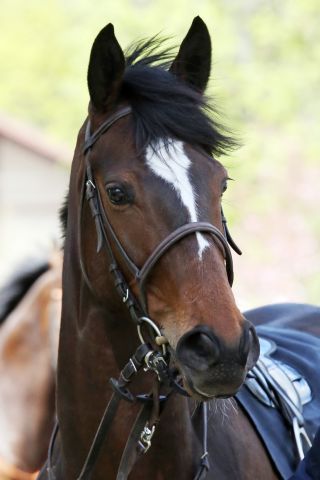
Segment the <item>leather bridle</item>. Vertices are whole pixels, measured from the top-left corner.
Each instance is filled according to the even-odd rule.
[[[117,479],[126,479],[139,455],[146,452],[150,446],[153,433],[167,396],[161,396],[158,389],[163,385],[168,386],[171,392],[176,391],[184,395],[188,395],[171,374],[168,365],[169,355],[166,350],[165,340],[156,324],[148,316],[146,289],[147,280],[158,262],[173,246],[189,235],[200,232],[210,234],[224,255],[227,274],[230,287],[233,282],[233,265],[231,252],[228,243],[239,253],[241,253],[233,241],[228,231],[225,218],[222,213],[224,236],[217,227],[206,222],[191,222],[179,227],[162,240],[146,260],[141,268],[137,266],[124,249],[113,228],[104,209],[98,187],[96,183],[90,161],[90,153],[96,142],[119,120],[127,116],[132,112],[131,107],[127,106],[118,110],[105,121],[95,132],[91,133],[91,121],[87,120],[83,153],[85,157],[85,169],[79,218],[80,265],[85,280],[92,292],[94,289],[87,273],[83,259],[81,240],[81,227],[84,199],[88,201],[95,224],[97,236],[97,253],[105,246],[110,260],[109,271],[113,278],[115,287],[123,302],[128,309],[132,319],[137,326],[141,344],[121,372],[118,380],[114,379],[110,380],[114,393],[105,410],[84,465],[77,480],[89,479],[91,472],[112,422],[121,399],[131,402],[140,401],[142,406],[126,445],[119,467]],[[152,371],[156,374],[157,390],[149,395],[133,395],[127,388],[129,383],[142,367]],[[200,407],[203,415],[203,453],[200,459],[200,465],[194,480],[201,480],[205,478],[209,468],[207,446],[207,406],[203,402]],[[117,251],[121,260],[136,281],[138,289],[138,299],[132,292],[115,256],[113,246]],[[161,345],[162,350],[145,342],[142,333],[142,325],[147,325],[152,332],[156,344]],[[48,472],[52,472],[51,461],[55,438],[57,433],[56,429],[50,446],[48,460]]]
[[[225,232],[225,237],[216,226],[206,222],[193,222],[182,225],[162,240],[146,260],[140,270],[126,252],[116,234],[107,216],[101,200],[100,193],[95,181],[90,161],[90,153],[93,147],[100,137],[105,133],[120,119],[130,114],[132,110],[129,106],[119,110],[110,117],[91,135],[90,131],[91,127],[89,120],[86,124],[85,141],[83,151],[85,158],[86,171],[85,178],[85,196],[89,203],[95,223],[97,235],[97,253],[105,244],[110,258],[110,265],[109,270],[113,275],[117,289],[129,307],[131,315],[136,322],[139,316],[132,312],[131,302],[134,298],[117,262],[111,245],[112,241],[120,255],[121,259],[137,282],[139,302],[135,301],[135,307],[139,307],[140,314],[147,315],[146,283],[148,278],[158,261],[168,252],[170,248],[184,238],[194,233],[206,233],[211,235],[223,253],[225,260],[228,280],[231,287],[233,282],[233,263],[228,241],[238,253],[241,253],[232,240],[227,229],[225,218],[222,214],[223,225]],[[84,268],[84,264],[81,259],[82,268],[85,273],[85,279],[89,280]]]

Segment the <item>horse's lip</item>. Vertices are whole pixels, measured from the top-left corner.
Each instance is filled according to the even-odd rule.
[[[234,397],[237,392],[240,389],[236,389],[229,392],[224,392],[220,394],[209,394],[203,391],[195,385],[194,384],[192,380],[187,376],[183,374],[182,377],[183,385],[185,389],[189,394],[189,395],[194,396],[195,393],[198,398],[196,400],[207,401],[214,399],[223,399],[227,398]]]
[[[171,371],[175,373],[176,380],[182,381],[183,386],[187,393],[197,401],[209,401],[216,398],[220,398],[220,399],[233,397],[237,393],[238,389],[234,391],[230,392],[224,392],[220,394],[209,394],[203,391],[195,385],[193,381],[190,377],[182,367],[181,365],[177,360],[175,356],[172,356],[173,364],[173,370]]]
[[[194,391],[203,397],[207,399],[211,399],[215,397],[213,395],[209,395],[206,393],[202,391],[194,385],[193,386]]]
[[[214,395],[210,395],[202,391],[195,386],[191,380],[184,375],[182,375],[183,386],[190,396],[194,397],[196,393],[196,400],[205,401],[211,400],[216,397]]]
[[[193,382],[186,373],[182,370],[181,365],[177,362],[175,357],[173,357],[173,367],[171,371],[175,378],[178,383],[182,383],[183,387],[189,395],[191,397],[195,398],[196,395],[196,401],[205,401],[215,398],[207,394],[194,386]]]
[[[215,398],[225,398],[224,394],[220,396],[220,395],[209,394],[203,391],[199,388],[195,386],[193,381],[185,371],[181,367],[178,362],[174,362],[174,367],[176,380],[182,382],[184,388],[189,395],[198,401],[209,401]],[[227,395],[228,397],[233,395]]]

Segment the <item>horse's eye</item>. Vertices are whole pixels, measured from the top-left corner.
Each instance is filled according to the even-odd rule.
[[[119,186],[115,186],[111,187],[108,187],[107,190],[108,197],[112,204],[117,205],[124,205],[130,202],[130,199],[127,193],[124,189]]]

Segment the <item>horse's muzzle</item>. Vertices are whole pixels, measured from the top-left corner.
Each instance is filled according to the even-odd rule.
[[[253,326],[250,322],[244,320],[241,336],[239,340],[234,344],[230,346],[217,337],[209,327],[205,326],[197,326],[182,336],[177,345],[176,352],[176,357],[179,369],[183,377],[186,389],[196,397],[201,397],[201,399],[206,399],[216,397],[225,397],[234,395],[241,386],[245,378],[248,371],[253,367],[257,360],[259,355],[259,342]]]

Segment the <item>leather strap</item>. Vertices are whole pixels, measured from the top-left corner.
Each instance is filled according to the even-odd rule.
[[[126,252],[113,229],[104,209],[98,188],[95,182],[89,158],[91,149],[101,136],[110,129],[115,122],[131,113],[131,107],[127,106],[120,109],[105,121],[92,135],[89,120],[86,127],[84,150],[86,167],[85,183],[86,187],[86,195],[96,227],[97,237],[97,251],[101,250],[103,243],[106,247],[110,258],[110,271],[114,277],[116,288],[129,310],[133,320],[137,323],[141,314],[147,314],[146,281],[155,265],[166,252],[183,238],[193,233],[203,232],[211,234],[222,250],[225,258],[228,279],[231,286],[233,282],[233,264],[232,257],[228,242],[240,253],[239,249],[234,243],[228,231],[225,218],[222,211],[222,219],[225,237],[216,226],[203,222],[194,222],[183,225],[172,232],[163,240],[159,244],[147,259],[140,270]],[[137,281],[139,289],[139,302],[136,301],[117,263],[110,241],[112,241],[129,270]],[[82,194],[79,223],[80,235],[80,262],[84,277],[91,290],[93,290],[84,266],[81,251],[81,224],[83,193]]]
[[[194,480],[204,480],[206,477],[210,468],[208,457],[207,443],[208,425],[207,404],[202,402],[199,407],[202,409],[203,431],[203,435],[202,446],[203,452],[200,458],[200,464],[196,473]]]
[[[90,121],[87,122],[83,152],[85,156],[86,170],[82,191],[78,224],[79,234],[80,264],[84,278],[91,291],[93,290],[85,268],[82,255],[81,234],[81,224],[84,196],[85,192],[95,224],[97,235],[97,252],[105,245],[110,259],[109,270],[113,276],[116,289],[129,310],[131,316],[135,323],[139,322],[139,315],[138,311],[143,312],[147,311],[147,306],[145,290],[147,278],[158,261],[171,247],[185,237],[193,233],[204,232],[212,235],[224,255],[229,283],[232,285],[233,279],[233,268],[232,257],[228,242],[232,243],[234,249],[234,244],[227,229],[225,219],[222,213],[222,218],[225,236],[220,231],[217,227],[205,222],[195,222],[181,226],[162,240],[145,262],[142,268],[138,268],[126,252],[113,229],[104,209],[99,190],[95,182],[93,173],[89,158],[91,149],[103,134],[108,131],[115,122],[131,113],[131,107],[124,107],[116,112],[110,117],[91,135]],[[92,470],[122,398],[128,399],[131,394],[124,389],[127,379],[123,376],[124,385],[112,379],[115,390],[106,408],[97,430],[81,472],[77,480],[89,480]],[[142,424],[149,413],[148,401],[142,408],[130,435],[120,464],[119,479],[126,479],[133,465],[132,446],[135,441]],[[140,296],[140,303],[136,302],[124,276],[116,261],[111,242],[115,245],[121,257],[138,283]],[[207,420],[206,407],[203,407],[204,415],[204,452],[199,470],[196,476],[196,480],[203,480],[209,468],[207,460],[207,429],[206,424]]]
[[[218,244],[222,248],[226,261],[227,274],[230,285],[233,283],[233,268],[231,252],[224,237],[218,228],[206,222],[193,222],[184,225],[178,228],[167,236],[155,249],[146,261],[140,271],[138,276],[141,295],[144,300],[145,296],[145,285],[147,278],[155,265],[159,260],[171,247],[190,234],[199,232],[210,233],[216,241],[218,239]]]
[[[149,402],[142,406],[134,424],[132,428],[129,436],[127,440],[125,448],[122,455],[117,475],[116,480],[127,480],[128,477],[135,464],[138,459],[139,455],[137,451],[137,445],[144,427],[149,419],[151,410],[151,403]]]
[[[94,438],[92,442],[91,447],[88,454],[80,474],[77,478],[77,480],[90,480],[91,471],[95,464],[100,452],[106,437],[106,435],[111,426],[113,420],[117,412],[121,399],[122,398],[114,393],[111,398],[105,410]]]
[[[136,279],[139,275],[139,270],[138,268],[129,256],[123,247],[116,234],[109,220],[103,207],[99,190],[97,188],[97,198],[99,206],[101,217],[100,217],[102,222],[101,227],[103,234],[104,238],[108,241],[110,248],[111,248],[108,238],[107,231],[110,236],[126,265],[129,270]]]
[[[228,228],[227,223],[226,216],[225,218],[223,210],[221,207],[221,214],[223,226],[225,237],[227,241],[230,246],[238,255],[242,255],[242,251],[241,250],[237,245],[233,239]]]
[[[104,122],[102,124],[95,132],[91,134],[90,129],[90,122],[87,123],[85,137],[85,142],[83,152],[85,154],[90,150],[97,141],[110,127],[120,119],[130,114],[133,111],[129,105],[118,110],[112,115]]]

